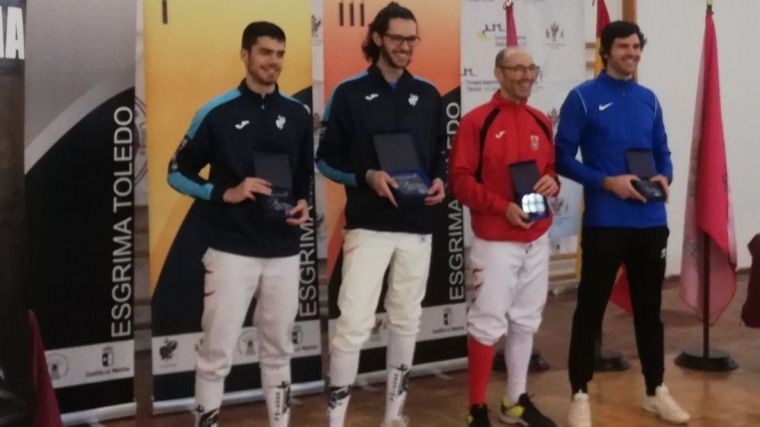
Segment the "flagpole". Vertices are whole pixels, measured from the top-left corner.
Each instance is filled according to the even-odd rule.
[[[704,276],[703,291],[703,350],[702,355],[703,363],[707,362],[710,356],[709,342],[710,340],[709,328],[710,310],[710,264],[709,260],[710,256],[710,240],[709,235],[705,232],[703,235],[703,274]],[[708,14],[711,7],[709,4],[710,0],[708,0]]]
[[[728,353],[717,349],[710,349],[710,303],[711,285],[710,274],[711,270],[710,265],[710,253],[711,239],[707,232],[702,231],[703,240],[702,245],[702,267],[703,271],[702,292],[702,312],[703,334],[703,344],[701,349],[692,349],[683,351],[674,361],[679,366],[693,370],[725,372],[737,369],[739,365]],[[713,0],[706,0],[706,11],[707,17],[711,22],[713,13]]]

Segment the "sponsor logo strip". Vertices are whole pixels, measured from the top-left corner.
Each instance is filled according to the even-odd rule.
[[[154,375],[168,374],[195,370],[197,354],[202,344],[202,332],[184,334],[160,336],[153,336],[152,341],[152,363]],[[292,337],[294,345],[294,358],[317,356],[321,355],[321,348],[319,320],[296,322],[292,332]],[[240,365],[258,363],[259,358],[257,327],[244,327],[239,336],[233,354],[233,365]]]
[[[54,389],[78,385],[109,381],[134,377],[134,340],[128,340],[76,347],[64,348],[46,351],[46,356],[48,368]]]

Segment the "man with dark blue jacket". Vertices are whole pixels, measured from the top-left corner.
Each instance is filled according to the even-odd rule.
[[[209,203],[209,217],[212,227],[210,246],[202,259],[205,268],[204,305],[202,320],[203,340],[198,352],[195,389],[197,426],[205,427],[217,425],[224,386],[224,380],[231,368],[234,348],[238,340],[246,313],[254,295],[259,299],[254,314],[258,329],[261,380],[266,400],[270,425],[284,427],[289,423],[290,360],[293,350],[291,331],[298,310],[299,264],[299,226],[308,220],[313,163],[311,116],[301,103],[280,93],[277,84],[285,51],[285,34],[277,25],[262,21],[249,24],[243,32],[240,56],[246,70],[246,77],[238,87],[212,100],[197,112],[169,167],[168,183],[179,192]],[[208,180],[198,174],[206,165],[210,165]]]
[[[407,69],[419,40],[416,19],[410,10],[392,2],[380,11],[368,28],[367,36],[362,47],[366,58],[373,62],[367,71],[337,86],[325,110],[326,129],[317,152],[317,166],[325,176],[345,186],[347,199],[345,210],[346,226],[343,249],[342,281],[338,298],[340,313],[330,345],[329,390],[329,426],[343,426],[351,388],[358,371],[359,353],[372,328],[386,270],[390,264],[389,284],[385,300],[389,321],[387,360],[388,377],[384,426],[406,426],[407,422],[402,413],[406,392],[406,383],[412,362],[430,264],[434,206],[444,199],[445,153],[445,130],[441,97],[433,85],[410,74]],[[375,142],[387,134],[403,135],[414,146],[409,150],[420,169],[433,182],[416,203],[397,199],[399,182],[380,167]]]
[[[669,233],[664,200],[649,200],[635,188],[642,177],[632,172],[633,153],[644,153],[651,161],[654,173],[645,179],[658,186],[666,199],[673,173],[660,104],[652,91],[632,80],[646,40],[636,24],[617,20],[602,31],[600,53],[606,68],[599,76],[576,87],[568,95],[561,109],[556,144],[557,172],[584,185],[585,206],[582,236],[582,266],[577,305],[573,320],[569,359],[569,374],[573,396],[568,418],[572,427],[591,427],[591,418],[587,385],[593,376],[594,341],[600,330],[604,312],[619,266],[625,262],[630,283],[636,340],[646,386],[643,408],[673,423],[686,423],[690,417],[672,398],[663,383],[663,325],[660,318],[661,292],[665,269],[666,246]],[[579,147],[583,161],[575,159]]]

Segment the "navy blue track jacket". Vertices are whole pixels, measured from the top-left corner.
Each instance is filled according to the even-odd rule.
[[[210,218],[213,228],[210,246],[215,249],[240,255],[266,258],[290,256],[298,253],[299,228],[286,224],[284,220],[275,222],[265,220],[257,201],[247,200],[237,204],[223,203],[222,196],[226,190],[236,186],[247,177],[254,177],[253,162],[254,150],[284,152],[288,154],[293,180],[293,194],[295,199],[311,200],[313,168],[313,136],[311,115],[302,103],[282,94],[278,90],[263,96],[250,90],[243,79],[238,87],[213,99],[196,113],[190,127],[170,163],[168,177],[169,183],[176,191],[210,203]],[[198,174],[206,165],[210,165],[209,176],[206,180]]]
[[[347,229],[363,228],[378,231],[406,232],[424,234],[432,233],[434,207],[422,206],[395,208],[387,198],[380,198],[366,183],[365,176],[368,169],[380,169],[372,138],[374,134],[394,132],[409,132],[414,140],[422,167],[431,179],[439,178],[445,181],[446,173],[445,153],[446,141],[443,106],[440,94],[432,84],[412,75],[406,71],[394,85],[388,83],[374,64],[366,71],[339,84],[335,89],[325,110],[325,128],[317,152],[317,167],[325,176],[345,186],[347,201],[345,212]]]

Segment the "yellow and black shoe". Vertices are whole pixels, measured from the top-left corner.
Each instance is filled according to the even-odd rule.
[[[492,427],[489,419],[487,405],[483,404],[481,405],[474,405],[470,407],[470,411],[467,417],[467,427]]]
[[[500,410],[500,420],[508,424],[515,424],[530,427],[556,427],[556,424],[550,419],[541,413],[532,403],[528,395],[524,393],[519,397],[517,404],[510,402],[505,396],[502,400]]]

